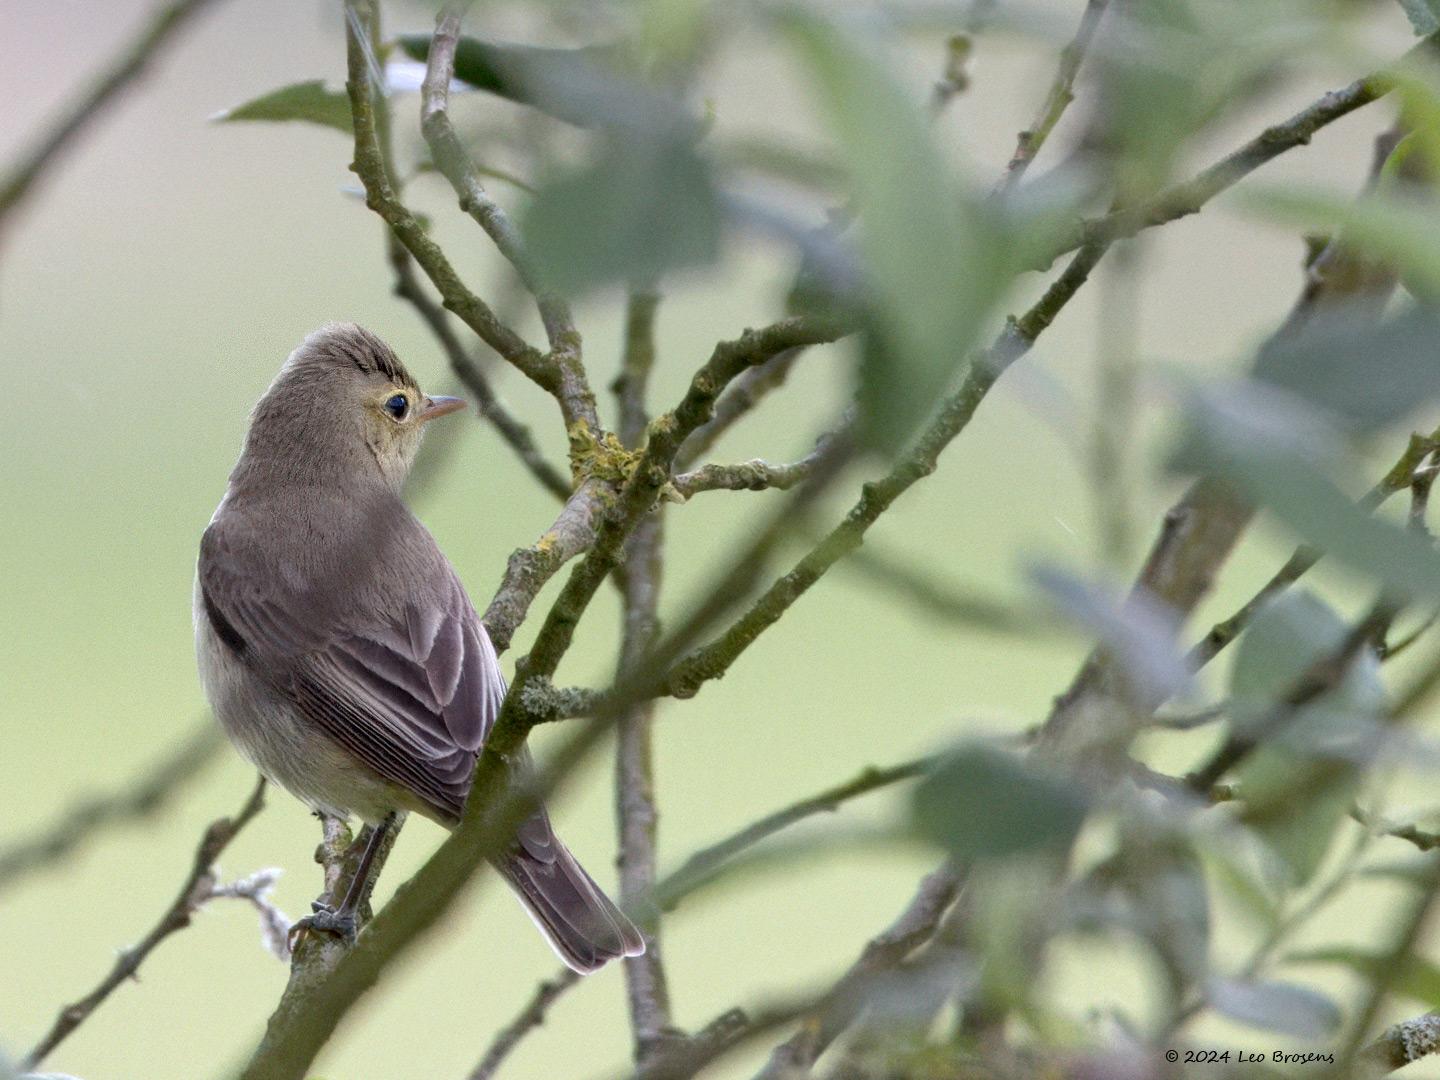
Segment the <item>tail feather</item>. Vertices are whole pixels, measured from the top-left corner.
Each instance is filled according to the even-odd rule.
[[[563,961],[581,974],[596,971],[611,959],[642,954],[646,948],[637,927],[614,905],[544,822],[547,843],[523,842],[494,864],[514,889]],[[538,821],[532,820],[524,831],[533,841]]]

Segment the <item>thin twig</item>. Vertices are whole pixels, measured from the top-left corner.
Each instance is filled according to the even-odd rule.
[[[1187,654],[1186,661],[1192,670],[1198,670],[1215,657],[1247,627],[1261,608],[1302,577],[1323,558],[1324,552],[1310,545],[1299,545],[1285,563],[1261,589],[1230,616],[1214,625]],[[1416,470],[1426,456],[1440,446],[1440,428],[1428,435],[1412,434],[1403,453],[1383,478],[1359,500],[1358,505],[1364,512],[1373,512],[1392,495],[1404,490],[1411,485]]]
[[[911,450],[884,478],[863,485],[861,498],[838,525],[789,571],[774,582],[737,621],[715,639],[686,656],[667,673],[660,686],[663,694],[683,698],[693,697],[705,682],[721,677],[733,662],[839,560],[860,546],[868,529],[894,502],[917,481],[935,472],[941,452],[963,431],[993,385],[1015,360],[1022,356],[1085,282],[1105,248],[1087,245],[1034,306],[1018,319],[1010,321],[990,349],[975,359],[959,390],[943,404],[936,418],[917,440]]]
[[[1390,992],[1409,963],[1431,913],[1440,897],[1440,858],[1431,854],[1425,878],[1410,912],[1395,935],[1390,947],[1378,961],[1366,996],[1344,1045],[1337,1055],[1333,1075],[1337,1077],[1352,1077],[1354,1060],[1365,1050],[1365,1040]]]
[[[164,939],[188,926],[194,913],[211,895],[216,882],[214,863],[231,841],[263,807],[265,783],[263,779],[258,782],[236,816],[217,819],[208,826],[195,853],[190,870],[176,898],[145,937],[135,946],[121,952],[110,971],[88,995],[63,1009],[50,1029],[22,1061],[22,1071],[32,1071],[71,1034],[122,984],[135,976],[145,959]]]
[[[438,168],[450,183],[460,201],[460,205],[491,238],[502,255],[510,262],[536,301],[554,357],[578,351],[579,341],[572,315],[563,298],[544,287],[537,276],[521,240],[519,232],[502,208],[489,196],[474,165],[455,132],[448,113],[450,85],[454,77],[455,57],[460,35],[461,11],[451,7],[437,14],[436,27],[428,53],[426,73],[421,90],[421,127]],[[569,393],[588,393],[588,387],[574,386]]]
[[[514,415],[492,386],[488,376],[459,340],[444,309],[427,294],[414,273],[412,256],[391,233],[389,237],[390,260],[395,273],[395,295],[410,302],[441,345],[453,373],[475,400],[478,415],[490,421],[525,466],[547,491],[564,501],[571,493],[572,485],[565,475],[544,457],[528,427]]]
[[[532,1031],[543,1024],[550,1009],[561,996],[580,981],[581,976],[572,969],[562,968],[555,976],[541,983],[527,1003],[512,1021],[499,1031],[477,1065],[468,1076],[466,1080],[491,1080],[516,1046]]]
[[[716,404],[713,417],[688,437],[677,455],[677,465],[684,469],[711,450],[723,435],[753,411],[767,395],[783,386],[804,350],[797,348],[781,352],[763,364],[750,369],[738,378]]]
[[[761,818],[719,841],[694,853],[654,888],[655,902],[665,911],[673,910],[681,900],[703,885],[738,854],[802,820],[823,813],[833,812],[850,800],[922,775],[937,761],[933,755],[883,768],[868,767],[852,779],[800,800]]]
[[[802,1018],[798,1032],[775,1049],[757,1076],[757,1080],[779,1080],[804,1075],[819,1056],[852,1021],[863,1007],[864,995],[857,991],[881,972],[895,968],[933,936],[959,893],[961,878],[958,868],[948,863],[925,877],[899,917],[886,929],[867,942],[858,958],[825,996],[823,1003]]]
[[[154,12],[139,34],[118,52],[108,68],[68,108],[58,122],[44,132],[30,150],[9,170],[0,186],[0,223],[27,196],[39,178],[127,86],[144,73],[149,64],[193,16],[209,4],[212,0],[175,0]]]
[[[1060,256],[1090,243],[1106,244],[1198,212],[1211,199],[1278,156],[1305,144],[1324,127],[1389,93],[1393,83],[1383,71],[1366,76],[1341,89],[1330,92],[1282,122],[1270,126],[1241,147],[1187,181],[1168,187],[1136,207],[1119,209],[1104,216],[1083,222],[1062,239],[1041,263],[1042,268]],[[1428,54],[1440,41],[1440,33],[1424,39],[1401,57],[1400,66],[1413,57]]]
[[[216,758],[224,743],[219,727],[209,718],[187,736],[163,759],[113,793],[88,797],[65,811],[57,820],[31,837],[14,842],[0,852],[0,892],[14,886],[27,875],[64,860],[106,828],[142,821],[153,816],[173,799],[181,789]]]
[[[388,174],[377,119],[374,51],[369,32],[375,21],[374,0],[346,0],[347,82],[354,132],[354,158],[351,167],[365,188],[367,206],[384,220],[438,290],[445,308],[460,317],[484,342],[544,390],[556,398],[568,428],[582,423],[595,433],[600,430],[593,394],[583,382],[583,371],[556,356],[536,349],[500,320],[488,304],[466,286],[438,244],[431,238],[423,224],[402,202]]]
[[[624,964],[635,1062],[649,1059],[674,1033],[666,971],[662,956],[660,914],[648,901],[656,882],[658,810],[655,794],[653,731],[655,701],[640,699],[621,711],[616,722],[615,795],[621,904],[635,916],[646,943],[645,952]],[[643,668],[659,631],[658,603],[663,580],[664,522],[662,505],[637,525],[628,542],[617,576],[623,600],[623,624],[616,682],[625,682]],[[652,288],[637,288],[629,293],[621,371],[614,386],[619,403],[621,439],[628,448],[638,449],[648,426],[647,389],[656,358],[655,319],[660,296]]]
[[[1008,191],[1018,184],[1073,100],[1073,87],[1092,40],[1110,0],[1088,0],[1075,36],[1061,52],[1056,73],[1043,103],[1030,127],[1019,134],[1016,148],[997,190]]]
[[[833,440],[847,436],[850,425],[847,420],[838,429],[828,432],[820,438],[812,451],[794,462],[774,464],[759,459],[733,464],[708,464],[675,476],[670,485],[681,497],[687,499],[698,493],[719,490],[749,490],[756,491],[770,489],[787,490],[810,478],[832,449]]]

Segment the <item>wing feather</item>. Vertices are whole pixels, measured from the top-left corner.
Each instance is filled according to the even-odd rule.
[[[305,578],[289,566],[284,573],[266,562],[274,557],[257,544],[235,543],[222,515],[207,531],[201,545],[200,576],[207,612],[229,629],[225,639],[245,663],[293,701],[297,708],[368,768],[413,793],[444,818],[458,817],[468,791],[475,758],[496,720],[506,690],[497,655],[457,576],[421,525],[404,512],[400,551],[379,562],[389,573],[401,567],[411,579],[368,581],[351,569],[299,587]]]

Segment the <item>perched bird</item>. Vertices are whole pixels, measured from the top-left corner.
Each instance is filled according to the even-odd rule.
[[[428,422],[464,407],[460,399],[426,396],[386,343],[356,325],[338,324],[316,331],[294,351],[253,411],[245,446],[201,543],[193,603],[200,677],[215,714],[237,748],[268,778],[319,812],[375,825],[358,874],[338,910],[318,909],[309,925],[350,935],[378,840],[402,812],[415,811],[450,827],[459,821],[478,755],[497,717],[506,688],[493,646],[450,562],[399,496]],[[593,972],[610,959],[643,953],[643,939],[560,842],[543,808],[523,824],[507,854],[494,861],[563,960],[579,972]]]

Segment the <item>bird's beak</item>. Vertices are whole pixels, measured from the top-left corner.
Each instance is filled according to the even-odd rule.
[[[424,423],[465,408],[466,402],[461,398],[449,396],[426,397],[424,406],[419,415],[419,422]]]

